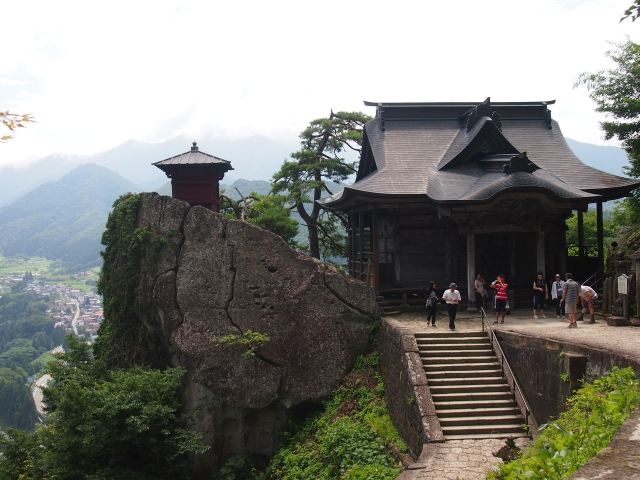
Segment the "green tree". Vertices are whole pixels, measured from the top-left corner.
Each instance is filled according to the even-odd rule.
[[[326,226],[339,221],[346,227],[346,219],[336,214],[328,212],[321,217],[321,209],[317,202],[321,198],[323,191],[333,195],[327,184],[327,180],[340,183],[356,172],[357,162],[349,162],[340,156],[348,149],[360,153],[362,146],[364,124],[371,118],[360,112],[332,112],[328,118],[322,118],[311,121],[308,126],[300,135],[302,149],[291,154],[292,160],[286,160],[273,177],[273,192],[286,194],[296,209],[308,230],[309,240],[309,254],[318,259],[321,255],[321,236],[325,245],[330,244],[334,250],[347,252],[331,235],[332,230]]]
[[[629,225],[629,217],[623,201],[618,203],[612,211],[605,211],[603,217],[603,242],[605,247],[615,240],[621,227]],[[594,247],[593,253],[595,256],[595,248],[597,245],[597,211],[592,209],[583,214],[584,245]],[[578,256],[578,217],[575,213],[566,221],[567,227],[566,242],[570,255]]]
[[[630,161],[630,166],[625,168],[625,173],[635,178],[640,178],[640,46],[628,39],[623,43],[613,43],[614,48],[604,54],[616,63],[616,67],[593,73],[582,73],[574,86],[585,85],[589,91],[589,96],[596,104],[596,111],[605,113],[609,119],[599,123],[605,134],[604,138],[608,140],[615,138],[619,140]],[[632,221],[637,222],[640,218],[640,192],[635,191],[632,198],[625,204],[629,207]]]
[[[68,336],[69,352],[56,355],[56,360],[48,364],[47,370],[53,378],[54,385],[43,390],[51,423],[30,436],[10,429],[7,440],[1,441],[9,453],[0,457],[0,478],[9,480],[22,478],[39,479],[43,478],[77,480],[90,478],[99,479],[129,478],[136,479],[190,479],[186,452],[203,453],[206,449],[198,435],[183,428],[184,419],[180,414],[180,378],[185,372],[181,369],[168,368],[164,371],[139,367],[131,369],[107,369],[104,362],[94,360],[90,345]]]

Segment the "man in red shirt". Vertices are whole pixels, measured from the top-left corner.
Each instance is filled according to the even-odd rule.
[[[507,291],[508,285],[505,281],[505,275],[498,275],[497,280],[492,283],[491,288],[496,289],[496,297],[495,306],[496,318],[493,324],[499,324],[498,319],[501,312],[502,314],[502,318],[500,323],[504,323],[504,319],[506,310],[507,296]]]

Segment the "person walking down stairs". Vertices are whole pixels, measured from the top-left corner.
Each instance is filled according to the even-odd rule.
[[[458,304],[461,300],[461,296],[459,292],[455,283],[450,283],[450,289],[443,294],[443,298],[446,302],[446,304],[450,322],[449,323],[449,329],[454,332],[455,328],[455,322]]]

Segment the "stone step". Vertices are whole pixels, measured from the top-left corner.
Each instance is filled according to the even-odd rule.
[[[457,426],[483,426],[489,428],[491,428],[496,425],[501,425],[518,426],[522,429],[523,420],[521,415],[496,415],[492,416],[467,416],[449,417],[439,418],[440,423],[442,428]]]
[[[397,310],[397,307],[393,306],[381,306],[380,309],[386,313],[396,310]]]
[[[376,295],[376,302],[385,301],[385,297],[383,296],[378,295],[377,297]]]
[[[486,377],[480,376],[445,378],[436,378],[428,377],[428,383],[430,387],[451,386],[463,386],[491,385],[502,384],[508,386],[501,375],[499,376]]]
[[[382,308],[391,306],[389,301],[377,301],[377,305]]]
[[[474,343],[479,343],[483,344],[490,343],[488,337],[469,336],[471,337],[452,338],[450,337],[428,338],[417,338],[416,341],[419,346],[426,345],[451,344],[459,345],[463,344]]]
[[[502,381],[501,383],[474,385],[455,384],[453,385],[430,385],[430,389],[433,396],[441,394],[455,394],[455,393],[467,395],[482,392],[510,392],[509,385]]]
[[[420,350],[419,354],[421,358],[430,357],[459,357],[464,358],[473,357],[492,356],[493,352],[490,348],[485,348],[483,349],[478,349],[462,350],[458,349],[436,350],[430,350],[426,351]]]
[[[414,334],[416,339],[429,338],[449,337],[452,338],[477,337],[486,337],[489,335],[485,332],[478,331],[476,332],[471,331],[463,332],[453,332],[449,331],[443,332],[429,332],[420,332]]]
[[[481,434],[485,435],[502,434],[527,434],[521,424],[494,424],[492,425],[478,425],[456,426],[442,426],[442,430],[445,436],[445,438],[450,435],[477,435]]]
[[[473,357],[473,362],[469,362],[469,358],[465,356],[435,357],[422,357],[423,366],[432,365],[455,364],[459,364],[463,366],[469,366],[475,364],[496,364],[496,356],[490,355]]]
[[[460,350],[475,350],[473,349],[491,350],[491,345],[488,341],[483,343],[465,343],[453,344],[449,343],[427,344],[418,344],[418,347],[421,352],[445,350],[449,350],[453,351]]]
[[[520,410],[513,404],[512,406],[508,406],[492,408],[458,408],[450,409],[436,408],[438,417],[442,422],[442,419],[452,417],[456,418],[477,417],[483,416],[488,417],[504,415],[512,415],[519,416],[521,421],[522,419]]]
[[[402,312],[398,310],[386,311],[385,312],[383,308],[382,315],[383,316],[397,316],[402,314]]]
[[[462,393],[458,392],[450,393],[452,392],[444,392],[432,393],[432,398],[434,403],[449,402],[462,402],[467,401],[477,403],[477,401],[486,400],[492,400],[496,401],[503,400],[509,400],[513,401],[513,394],[509,391],[485,391],[483,392],[466,392]]]
[[[444,379],[458,379],[470,377],[477,375],[481,377],[503,377],[502,371],[498,368],[495,369],[477,370],[463,370],[451,371],[446,369],[430,371],[428,373],[428,379],[429,385],[433,381]]]
[[[488,409],[493,407],[498,408],[517,408],[512,396],[507,397],[509,398],[499,399],[472,399],[444,401],[434,401],[434,404],[437,411],[452,411],[472,409],[478,408],[479,409]]]
[[[520,433],[505,433],[483,434],[465,434],[445,435],[445,441],[460,440],[492,439],[504,439],[508,437],[519,438],[529,438],[532,436],[524,431]]]
[[[423,359],[423,365],[424,369],[427,374],[427,378],[433,372],[455,372],[469,370],[469,371],[502,369],[500,365],[496,360],[495,357],[491,357],[492,362],[475,362],[471,363],[461,362],[449,364],[445,363],[428,363],[433,359]]]

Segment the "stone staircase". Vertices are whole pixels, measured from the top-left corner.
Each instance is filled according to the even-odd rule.
[[[390,306],[389,301],[385,300],[384,296],[377,296],[376,301],[378,306],[382,312],[383,316],[391,315],[394,316],[400,315],[402,313],[398,307],[394,306]]]
[[[525,421],[516,405],[508,384],[502,373],[498,359],[493,353],[487,332],[444,332],[442,333],[416,333],[416,338],[437,415],[446,440],[483,439],[513,437],[528,437],[529,435],[523,427]]]

